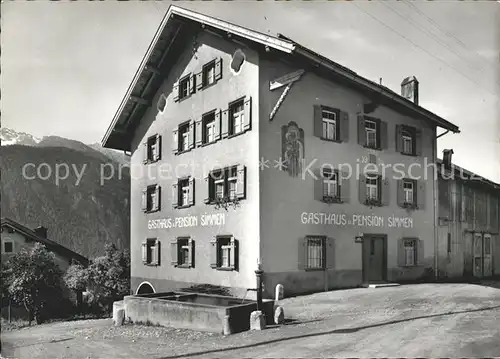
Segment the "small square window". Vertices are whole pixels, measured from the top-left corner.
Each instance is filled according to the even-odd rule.
[[[215,83],[215,60],[203,66],[203,87],[205,87]]]
[[[159,256],[160,258],[159,247],[158,242],[156,238],[149,238],[144,242],[142,244],[142,259],[144,264],[149,265],[159,265]]]
[[[4,253],[13,253],[13,242],[7,241],[5,242],[4,243]]]
[[[404,242],[404,256],[405,254],[404,260],[405,266],[415,266],[417,262],[417,240],[413,239],[405,239]]]
[[[366,177],[366,196],[367,200],[372,201],[377,201],[380,199],[379,196],[379,190],[380,182],[378,176],[372,175]]]
[[[231,270],[237,270],[237,263],[236,265],[237,257],[237,251],[236,240],[231,236],[220,236],[216,238],[213,249],[217,252],[214,253],[216,262],[211,265],[213,268]]]
[[[187,123],[180,126],[179,127],[179,151],[188,151],[190,148],[190,143],[192,140],[190,137],[190,127],[189,123]]]
[[[404,200],[405,204],[414,204],[415,197],[414,194],[414,182],[410,180],[403,181]]]
[[[415,129],[412,128],[408,126],[401,126],[403,127],[401,131],[401,147],[400,151],[404,154],[409,155],[415,155],[416,150],[416,146]]]
[[[340,196],[340,188],[338,178],[338,172],[327,169],[323,169],[323,198],[336,199]]]
[[[146,145],[146,155],[145,162],[153,162],[158,161],[161,157],[161,145],[160,136],[156,135],[148,138]]]
[[[378,146],[378,136],[377,125],[375,121],[369,120],[365,120],[365,128],[366,142],[366,146],[370,148],[377,148]]]
[[[157,185],[151,185],[153,186],[148,186],[146,190],[143,193],[142,204],[144,213],[145,212],[154,212],[159,210],[160,208],[160,187]]]
[[[191,253],[189,241],[189,238],[178,238],[177,242],[178,256],[178,266],[189,266],[191,263],[190,257]]]

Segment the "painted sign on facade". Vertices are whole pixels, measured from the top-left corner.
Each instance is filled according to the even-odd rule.
[[[329,225],[343,227],[373,227],[404,228],[413,228],[413,219],[410,217],[401,217],[391,216],[387,217],[371,215],[351,214],[353,215],[343,214],[327,213],[303,212],[301,215],[301,223],[304,224],[325,225]]]
[[[148,220],[148,229],[164,229],[179,228],[194,227],[203,226],[201,227],[210,226],[218,226],[225,225],[225,213],[217,213],[213,214],[204,214],[200,216],[193,215],[180,217],[174,217],[158,219]]]

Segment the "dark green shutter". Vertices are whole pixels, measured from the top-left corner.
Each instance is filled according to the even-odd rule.
[[[323,136],[322,114],[322,109],[320,105],[313,105],[313,134],[315,137],[322,138]]]
[[[357,116],[357,120],[358,140],[358,144],[362,146],[364,146],[366,145],[366,141],[365,122],[364,117],[362,114],[358,114]]]

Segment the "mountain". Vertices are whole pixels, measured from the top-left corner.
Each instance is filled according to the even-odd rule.
[[[100,170],[102,165],[109,162],[109,158],[97,151],[77,141],[51,137],[46,141],[42,140],[34,146],[12,145],[3,147],[0,159],[1,185],[1,215],[12,219],[32,228],[42,225],[48,228],[48,237],[53,240],[91,259],[103,254],[104,246],[107,241],[115,244],[122,249],[129,248],[130,223],[129,218],[130,176],[128,170],[123,172],[120,179],[117,175],[101,184]],[[56,180],[55,175],[56,164],[68,164],[69,176],[65,179]],[[32,164],[27,168],[26,176],[22,175],[25,164]],[[53,172],[48,178],[42,177],[47,175],[47,167]],[[36,168],[40,168],[40,176],[36,174]],[[80,177],[75,173],[74,168],[80,172]]]
[[[2,127],[0,130],[0,140],[2,146],[16,144],[30,146],[35,146],[42,140],[29,134],[21,132],[17,132],[8,128]]]
[[[83,152],[100,159],[109,162],[110,158],[114,162],[123,165],[130,165],[130,157],[120,151],[104,148],[98,143],[95,143],[87,145],[79,141],[69,139],[57,136],[45,136],[41,139],[26,133],[18,132],[17,131],[4,127],[0,129],[0,138],[2,146],[15,145],[15,144],[28,146],[51,147],[61,147],[68,148]]]

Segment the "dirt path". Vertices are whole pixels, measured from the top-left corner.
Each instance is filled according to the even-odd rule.
[[[102,320],[56,323],[2,333],[5,355],[18,358],[149,358],[205,357],[231,358],[238,357],[367,357],[491,357],[500,355],[500,289],[487,286],[456,284],[430,284],[374,289],[357,289],[324,293],[288,299],[282,302],[286,316],[295,318],[297,322],[277,328],[271,328],[261,332],[247,332],[226,337],[217,334],[153,327],[137,326],[111,327],[111,320]]]

